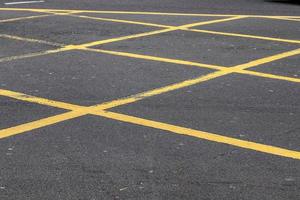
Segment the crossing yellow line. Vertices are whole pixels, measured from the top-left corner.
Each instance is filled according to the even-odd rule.
[[[101,110],[96,107],[73,106],[77,108],[76,109],[68,112],[39,120],[32,122],[9,128],[0,130],[0,139],[8,137],[41,128],[47,126],[62,122],[68,120],[76,118],[89,114],[91,114],[128,123],[162,130],[177,134],[193,137],[210,141],[229,145],[241,148],[252,150],[269,154],[279,156],[300,160],[300,152],[278,147],[244,140],[238,139],[231,137],[224,136],[217,134],[193,129],[155,121],[127,115]],[[63,102],[60,102],[56,105],[60,106],[65,107]],[[54,101],[46,100],[52,102]],[[73,108],[71,104],[72,110]]]
[[[185,28],[181,28],[178,30],[181,30],[193,32],[205,33],[210,34],[227,36],[236,37],[247,38],[263,40],[281,42],[289,43],[300,44],[300,40],[295,40],[280,38],[269,37],[245,34],[232,33],[228,32],[214,31],[199,29]],[[177,27],[175,26],[166,25],[154,23],[147,23],[138,21],[126,20],[108,18],[94,17],[90,17],[90,16],[71,14],[73,15],[68,15],[74,17],[83,18],[101,21],[106,21],[119,23],[132,24],[147,26],[154,27],[168,28]],[[270,19],[286,19],[284,18],[280,18],[270,17]]]
[[[194,17],[201,16],[207,16],[226,17],[241,16],[250,17],[269,18],[269,17],[288,18],[299,18],[300,16],[290,16],[262,15],[243,15],[223,14],[213,14],[205,13],[207,14],[187,13],[176,13],[156,12],[148,12],[128,11],[109,11],[89,10],[82,10],[58,9],[47,9],[27,8],[0,8],[0,10],[7,11],[18,11],[39,12],[41,13],[46,12],[70,12],[74,11],[84,13],[88,13],[109,14],[120,14],[141,15],[151,15],[172,16],[196,16]]]
[[[114,100],[112,101],[88,107],[78,106],[71,104],[29,96],[21,93],[18,93],[5,90],[0,90],[0,95],[18,99],[21,100],[55,107],[65,109],[71,110],[72,114],[58,115],[58,120],[55,116],[45,119],[47,120],[40,120],[37,122],[33,122],[32,130],[36,127],[42,127],[43,123],[46,126],[60,122],[65,120],[70,119],[88,114],[94,114],[94,112],[98,112],[99,110],[103,110],[139,101],[145,98],[161,94],[175,90],[193,85],[198,83],[206,81],[229,74],[233,73],[236,71],[242,70],[284,58],[295,55],[300,53],[300,49],[290,51],[249,62],[244,64],[229,68],[228,68],[215,72],[202,76],[198,78],[185,81],[167,86],[134,95],[126,98]],[[17,126],[17,128],[11,128],[0,131],[1,138],[17,134],[28,131],[31,123],[26,124]],[[24,126],[26,128],[21,128]]]
[[[72,119],[89,114],[97,115],[116,120],[167,131],[175,133],[199,138],[215,142],[222,143],[242,148],[249,149],[270,154],[296,159],[300,159],[300,152],[290,150],[282,148],[257,143],[224,136],[212,133],[200,131],[155,121],[122,114],[105,111],[107,109],[141,100],[145,98],[161,94],[189,86],[233,73],[245,73],[248,68],[268,63],[291,56],[300,54],[300,49],[294,50],[271,56],[246,63],[229,68],[198,63],[199,67],[215,68],[220,71],[215,72],[193,79],[174,84],[164,87],[152,90],[125,98],[87,107],[30,96],[20,93],[4,90],[0,90],[0,95],[9,97],[25,101],[51,106],[68,110],[72,110],[65,113],[32,122],[1,130],[0,131],[0,138],[4,138],[58,123],[63,121]],[[87,47],[112,42],[146,36],[180,29],[189,28],[195,26],[221,22],[238,19],[245,18],[245,16],[232,16],[234,17],[219,20],[215,20],[190,24],[176,27],[172,27],[156,31],[117,38],[107,40],[97,41],[79,45],[70,45],[54,50],[48,51],[48,53],[53,53],[77,49],[83,50],[87,50]],[[143,58],[167,62],[171,61],[176,62],[170,59],[146,56]],[[180,63],[190,65],[194,63],[187,61],[182,61],[176,60]],[[127,53],[122,54],[129,57],[133,56],[141,58],[141,55],[131,55]],[[264,73],[253,72],[260,76]],[[36,12],[42,12],[42,9],[37,9]],[[269,78],[277,75],[267,75]],[[59,12],[67,12],[65,10]],[[104,54],[104,50],[101,50]]]
[[[168,32],[179,30],[183,28],[188,28],[196,26],[200,26],[204,25],[220,23],[222,22],[235,20],[243,18],[246,18],[244,17],[238,16],[236,17],[237,16],[223,19],[213,20],[201,22],[193,23],[175,27],[168,28],[160,30],[158,30],[142,33],[126,36],[121,37],[117,38],[113,38],[104,40],[96,41],[79,45],[73,45],[69,48],[76,49],[78,49],[95,46],[115,42],[132,39],[138,38],[142,37],[155,35]]]
[[[286,81],[300,83],[300,79],[298,78],[289,77],[285,76],[277,75],[265,73],[252,71],[244,69],[237,69],[214,65],[200,63],[176,59],[166,58],[161,57],[153,56],[138,54],[123,52],[106,50],[89,48],[84,48],[86,49],[80,49],[83,50],[107,54],[118,56],[147,60],[154,61],[169,63],[182,65],[186,66],[190,66],[202,68],[224,71],[224,70],[228,72],[230,69],[232,73],[237,73],[255,76],[273,79]],[[292,52],[296,53],[295,55],[297,55],[298,50],[297,52],[293,50]]]

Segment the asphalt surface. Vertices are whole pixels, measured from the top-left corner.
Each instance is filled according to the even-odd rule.
[[[300,200],[300,52],[293,53],[300,45],[300,4],[296,1],[230,0],[179,1],[111,0],[104,1],[88,0],[48,1],[41,3],[7,6],[0,0],[0,186],[0,200],[42,200],[155,199],[240,200]],[[191,27],[195,31],[177,30],[120,41],[110,41],[110,39],[164,29],[153,25],[178,26],[194,23],[221,20],[229,17],[218,14],[235,15],[250,15],[295,16],[288,19],[255,18],[251,17],[217,22]],[[12,10],[16,8],[28,8],[140,12],[138,14],[114,13],[77,13],[90,18],[81,18],[63,13],[44,13]],[[193,16],[141,13],[153,12],[213,14],[208,16]],[[98,43],[86,49],[79,45],[108,39],[108,43]],[[123,20],[123,22],[103,21],[94,18],[106,18]],[[90,110],[98,103],[102,110],[98,114]],[[124,20],[143,22],[149,25],[123,23]],[[51,16],[26,19],[26,17],[46,14]],[[226,70],[235,68],[241,70],[231,74]],[[56,50],[68,46],[67,50]],[[246,64],[250,69],[243,70]],[[223,34],[211,34],[216,31]],[[92,113],[84,113],[85,109]],[[69,111],[84,108],[79,111]]]

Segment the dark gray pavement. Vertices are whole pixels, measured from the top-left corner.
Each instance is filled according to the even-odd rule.
[[[50,53],[62,46],[87,43],[163,29],[158,27],[95,20],[62,15],[2,22],[1,20],[39,15],[33,12],[0,10],[0,200],[74,200],[139,199],[251,200],[300,200],[300,53],[280,59],[286,52],[300,48],[300,4],[294,1],[232,0],[188,0],[184,1],[172,0],[161,1],[127,0],[100,1],[92,0],[81,1],[75,0],[61,1],[55,0],[42,3],[5,6],[6,1],[0,0],[1,8],[29,8],[132,11],[140,12],[147,11],[186,13],[244,15],[283,15],[296,16],[294,20],[262,18],[249,18],[198,26],[193,29],[246,35],[247,37],[230,36],[180,30],[93,46],[93,52],[75,49]],[[149,15],[82,13],[86,16],[136,21],[174,26],[227,18],[219,16],[191,16]],[[68,111],[64,103],[70,106],[91,106],[136,95],[130,98],[135,102],[110,108],[106,111],[127,115],[119,118],[87,115],[68,120],[56,120],[47,117],[57,116]],[[229,74],[194,84],[189,83],[202,77],[208,77],[219,68],[223,71],[252,61],[253,66],[245,75],[240,72]],[[140,93],[169,86],[161,95],[146,94],[150,97],[140,100],[146,96]],[[190,132],[205,131],[193,137],[189,136],[189,132],[180,132],[182,127],[189,128]],[[216,139],[204,140],[202,134],[217,134]],[[243,147],[235,139],[254,142]],[[289,151],[279,156],[276,147]],[[228,137],[224,144],[216,141],[223,136]],[[187,86],[171,91],[178,83]],[[129,116],[139,117],[131,121]],[[268,146],[255,146],[261,143]],[[248,38],[253,34],[257,38]]]

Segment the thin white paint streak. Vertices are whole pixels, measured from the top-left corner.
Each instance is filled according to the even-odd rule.
[[[40,3],[46,2],[42,0],[39,1],[25,1],[17,2],[13,2],[3,3],[6,5],[10,5],[25,4]]]

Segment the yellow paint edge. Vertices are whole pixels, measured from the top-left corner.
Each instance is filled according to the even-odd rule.
[[[92,113],[100,116],[120,121],[142,126],[147,127],[158,129],[174,133],[182,135],[189,136],[214,142],[221,143],[233,146],[256,151],[278,156],[280,156],[300,160],[300,152],[263,144],[238,139],[207,132],[182,127],[165,123],[145,119],[118,113],[105,111],[99,111],[95,113]]]

